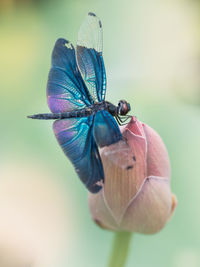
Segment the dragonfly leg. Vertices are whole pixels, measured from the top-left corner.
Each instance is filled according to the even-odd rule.
[[[132,116],[128,115],[122,117],[118,116],[115,117],[119,125],[122,126],[128,124],[127,120],[132,118]]]
[[[118,124],[121,126],[121,121],[120,121],[118,116],[115,116],[115,118]]]
[[[117,116],[115,117],[119,125],[122,126],[126,124],[127,124],[126,122],[125,124],[121,117]]]

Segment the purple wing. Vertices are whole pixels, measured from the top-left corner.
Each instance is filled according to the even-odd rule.
[[[53,113],[66,112],[71,110],[84,108],[87,106],[91,105],[92,101],[86,86],[83,80],[79,71],[76,63],[75,52],[73,45],[64,39],[58,39],[53,50],[52,55],[52,65],[49,74],[47,86],[47,92],[48,104],[50,109]]]
[[[74,166],[77,173],[82,182],[83,182],[90,192],[96,193],[102,188],[101,184],[103,183],[104,179],[104,174],[101,160],[96,143],[94,139],[93,132],[93,124],[94,116],[79,118],[59,120],[55,121],[53,125],[53,129],[56,137],[65,154],[70,160]]]

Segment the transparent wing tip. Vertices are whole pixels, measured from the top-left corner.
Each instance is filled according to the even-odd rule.
[[[95,17],[98,19],[99,27],[102,28],[102,24],[100,20],[96,15],[95,13],[91,12],[90,13],[89,11],[88,16]]]
[[[81,26],[79,31],[78,36],[77,45],[79,46],[83,46],[83,47],[95,49],[98,52],[102,52],[103,48],[103,38],[102,34],[103,34],[102,24],[100,20],[96,15],[95,13],[91,12],[89,12]]]
[[[92,12],[87,13],[89,14],[87,15],[92,16],[96,17],[96,14]]]

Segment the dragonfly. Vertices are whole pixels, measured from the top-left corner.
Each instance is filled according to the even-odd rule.
[[[105,100],[106,88],[106,73],[102,54],[103,46],[103,37],[102,24],[99,18],[93,13],[89,12],[79,30],[76,48],[67,40],[61,38],[56,41],[52,54],[51,67],[48,78],[47,87],[47,100],[51,113],[31,115],[27,118],[48,120],[51,119],[55,120],[53,124],[53,130],[58,142],[65,154],[72,163],[80,179],[86,187],[92,193],[97,193],[102,189],[105,177],[102,162],[98,149],[116,143],[123,139],[118,125],[124,124],[131,116],[127,115],[131,108],[129,103],[124,100],[120,100],[117,106]]]

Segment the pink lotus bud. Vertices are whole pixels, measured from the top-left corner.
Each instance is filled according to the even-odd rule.
[[[89,207],[94,221],[101,227],[117,231],[131,231],[149,234],[154,233],[162,229],[174,210],[176,205],[176,197],[171,193],[170,186],[170,166],[168,154],[161,138],[153,129],[137,120],[134,116],[129,124],[121,130],[124,140],[117,143],[101,149],[100,152],[103,164],[105,175],[105,183],[103,188],[98,194],[89,194]]]

